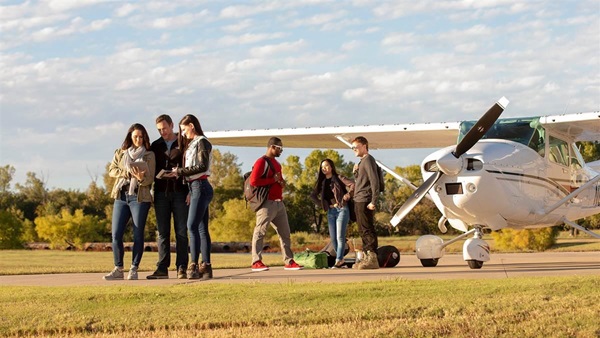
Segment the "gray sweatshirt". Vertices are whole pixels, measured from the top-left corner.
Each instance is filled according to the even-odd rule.
[[[360,160],[357,171],[354,171],[355,181],[354,201],[372,203],[376,206],[380,190],[379,183],[379,179],[377,171],[377,165],[374,158],[369,153]]]

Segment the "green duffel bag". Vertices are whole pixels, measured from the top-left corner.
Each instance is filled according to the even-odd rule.
[[[313,252],[307,249],[306,251],[294,254],[294,260],[297,264],[301,265],[306,269],[319,269],[328,268],[328,263],[327,254],[323,252]]]

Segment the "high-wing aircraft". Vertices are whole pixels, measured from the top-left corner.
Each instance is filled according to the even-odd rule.
[[[446,246],[471,235],[463,244],[463,257],[471,269],[480,269],[490,258],[490,246],[482,239],[483,229],[499,230],[504,228],[523,229],[547,227],[566,224],[600,239],[599,235],[574,222],[579,219],[600,213],[600,161],[585,164],[575,141],[600,141],[600,111],[585,113],[498,119],[509,103],[503,96],[477,121],[467,121],[451,123],[402,124],[357,126],[223,131],[206,133],[213,144],[227,146],[264,147],[271,136],[281,137],[285,147],[300,148],[336,149],[348,146],[355,136],[364,136],[369,140],[369,149],[442,148],[423,159],[421,166],[424,182],[419,188],[378,161],[383,169],[415,190],[390,221],[395,227],[423,197],[430,198],[442,214],[437,226],[443,234],[447,231],[446,223],[464,233],[445,243],[440,237],[432,235],[421,236],[416,242],[416,254],[423,266],[436,266]]]

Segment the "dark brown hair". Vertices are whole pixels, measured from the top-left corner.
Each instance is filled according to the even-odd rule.
[[[132,134],[134,130],[139,130],[142,132],[143,140],[143,144],[146,150],[150,150],[150,142],[148,134],[144,126],[138,123],[133,123],[130,127],[124,140],[121,147],[122,150],[125,150],[129,148],[133,145]]]
[[[191,140],[186,139],[181,130],[181,125],[187,125],[192,123],[194,127],[194,131],[197,135],[204,136],[204,134],[199,121],[194,115],[188,114],[183,117],[179,123],[178,144],[185,150],[191,142]]]

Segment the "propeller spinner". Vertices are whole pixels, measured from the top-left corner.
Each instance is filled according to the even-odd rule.
[[[410,212],[444,174],[449,175],[456,175],[461,171],[463,162],[461,156],[474,146],[480,140],[496,121],[509,103],[508,99],[502,97],[484,114],[457,145],[455,150],[441,157],[436,161],[439,170],[423,183],[405,202],[390,221],[393,226],[397,226],[402,219]]]

